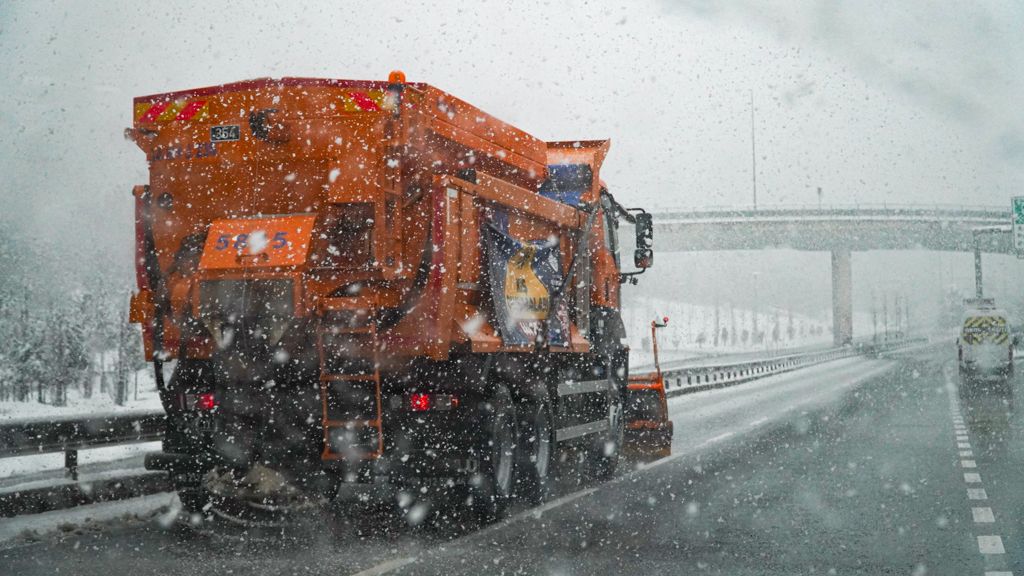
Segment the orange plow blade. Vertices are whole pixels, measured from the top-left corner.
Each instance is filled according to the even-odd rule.
[[[630,376],[627,387],[624,446],[627,455],[643,458],[660,458],[670,455],[673,435],[673,424],[668,415],[667,401],[663,377],[658,372]]]

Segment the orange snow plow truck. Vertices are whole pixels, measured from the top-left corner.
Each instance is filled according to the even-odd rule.
[[[383,483],[454,496],[485,518],[499,516],[513,497],[542,499],[556,470],[578,469],[605,478],[616,470],[627,414],[628,354],[619,303],[620,287],[653,263],[651,215],[618,204],[598,177],[609,141],[544,142],[428,84],[406,82],[403,73],[393,72],[386,82],[294,78],[264,79],[135,98],[133,126],[125,134],[147,154],[150,184],[135,186],[137,290],[131,301],[131,319],[142,324],[147,358],[153,362],[168,422],[161,452],[147,455],[146,468],[169,472],[186,510],[237,516],[331,498],[343,483]],[[635,271],[620,271],[617,230],[623,221],[636,227]]]

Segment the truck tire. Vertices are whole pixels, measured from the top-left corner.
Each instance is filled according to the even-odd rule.
[[[589,474],[591,478],[603,481],[611,478],[616,471],[623,442],[624,430],[623,405],[621,394],[617,387],[608,393],[608,412],[607,419],[609,426],[606,432],[597,436],[587,457]]]
[[[208,515],[213,505],[212,499],[208,491],[200,487],[179,487],[177,491],[183,510],[192,515]]]
[[[206,517],[210,516],[213,505],[213,495],[203,487],[201,481],[196,481],[194,477],[183,474],[172,473],[170,475],[171,484],[178,496],[183,510],[191,516],[200,515]]]
[[[481,455],[479,472],[472,477],[470,484],[471,508],[480,521],[489,522],[499,519],[504,516],[514,492],[517,454],[518,430],[515,408],[508,390],[499,384],[488,399],[481,403],[480,421],[484,429],[481,435],[479,449]]]
[[[526,501],[537,504],[546,499],[550,492],[550,486],[554,468],[553,457],[555,450],[553,420],[549,404],[544,401],[520,405],[520,438],[518,446],[518,492]]]

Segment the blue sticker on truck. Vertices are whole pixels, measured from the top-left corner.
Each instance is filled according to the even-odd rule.
[[[155,162],[173,160],[189,160],[213,157],[217,155],[216,143],[197,142],[189,146],[156,146],[151,155],[151,161]]]
[[[557,298],[562,286],[560,246],[558,241],[521,241],[507,234],[500,225],[484,225],[486,247],[487,269],[497,331],[505,345],[528,346],[543,342],[546,328],[546,344],[552,346],[568,346],[568,305],[564,298]]]

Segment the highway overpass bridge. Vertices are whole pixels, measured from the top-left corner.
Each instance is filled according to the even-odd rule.
[[[761,208],[705,208],[686,211],[662,211],[654,214],[656,247],[658,251],[682,252],[691,251],[786,249],[832,252],[833,333],[835,342],[840,344],[852,338],[852,278],[851,255],[853,251],[888,250],[974,251],[976,235],[983,253],[1013,254],[1011,235],[1006,232],[975,234],[978,229],[1007,228],[1010,224],[1009,208],[945,205],[882,205],[826,206],[777,206]]]

